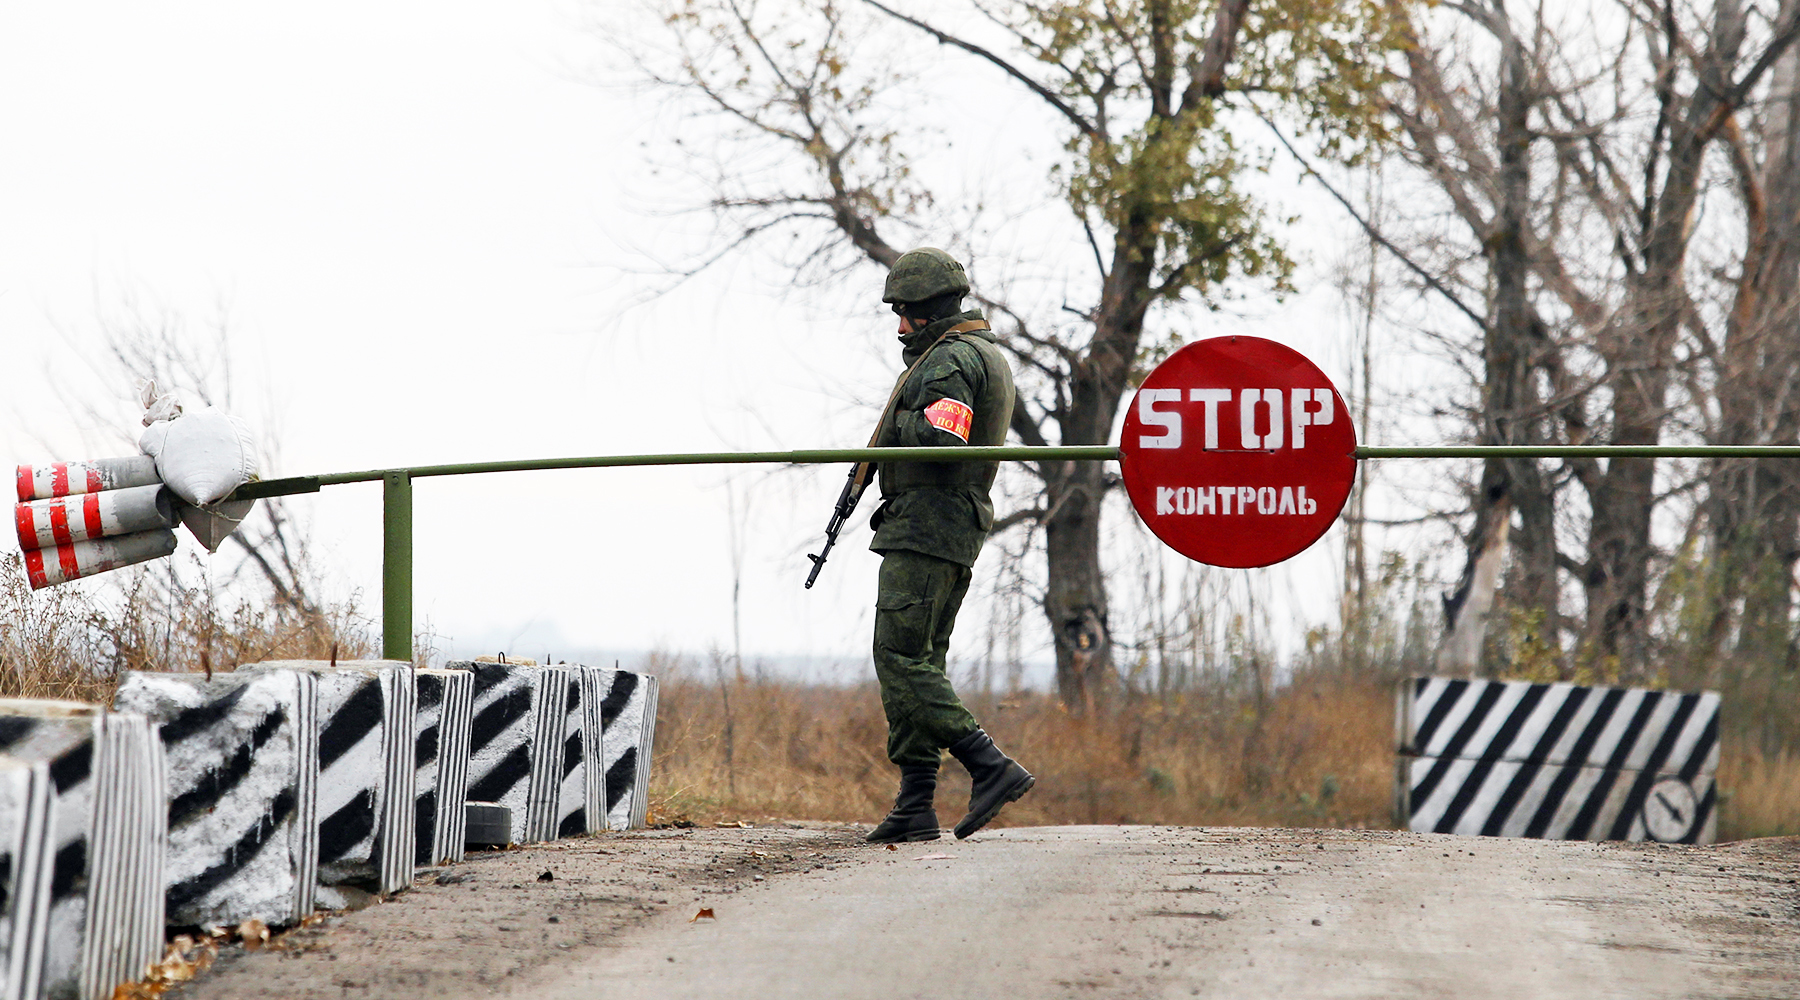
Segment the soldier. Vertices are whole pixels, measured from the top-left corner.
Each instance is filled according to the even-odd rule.
[[[900,791],[891,812],[866,838],[872,843],[935,840],[940,836],[933,800],[941,754],[946,748],[969,772],[973,783],[969,811],[953,829],[959,840],[975,832],[1034,785],[1035,777],[997,748],[955,693],[946,672],[947,645],[977,557],[994,520],[990,491],[998,463],[886,462],[877,467],[883,501],[871,517],[872,549],[882,554],[874,636],[874,659],[889,730],[888,756],[901,770]],[[877,446],[1002,445],[1016,399],[1011,371],[980,311],[961,309],[970,286],[962,266],[942,249],[918,248],[901,255],[888,274],[883,298],[900,317],[899,334],[908,371],[901,377],[877,435]]]

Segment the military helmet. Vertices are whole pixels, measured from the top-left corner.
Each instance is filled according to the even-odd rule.
[[[883,298],[885,303],[915,303],[947,294],[966,295],[971,287],[962,265],[945,251],[928,246],[907,251],[897,259],[887,276]]]

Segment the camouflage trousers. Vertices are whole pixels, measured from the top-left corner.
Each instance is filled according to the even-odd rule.
[[[978,728],[978,723],[954,692],[946,671],[946,652],[956,618],[971,581],[971,569],[952,562],[909,550],[892,550],[883,554],[876,608],[873,654],[889,731],[888,758],[898,766],[938,765],[942,750]]]

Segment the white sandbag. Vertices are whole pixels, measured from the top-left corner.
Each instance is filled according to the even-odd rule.
[[[140,438],[140,450],[154,459],[162,481],[187,503],[203,507],[222,499],[259,474],[252,437],[244,423],[220,409],[187,409],[177,417],[152,423]]]
[[[142,418],[142,426],[149,427],[159,421],[170,420],[182,414],[183,408],[176,391],[159,392],[155,378],[139,380],[138,387],[145,412]]]

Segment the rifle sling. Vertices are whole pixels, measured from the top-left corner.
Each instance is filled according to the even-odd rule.
[[[869,440],[867,447],[876,447],[883,427],[895,408],[904,385],[923,362],[937,347],[965,333],[991,329],[987,321],[978,319],[963,322],[950,328],[927,348],[903,374],[897,382]],[[858,463],[854,478],[859,488],[866,487],[875,465],[870,462]]]

